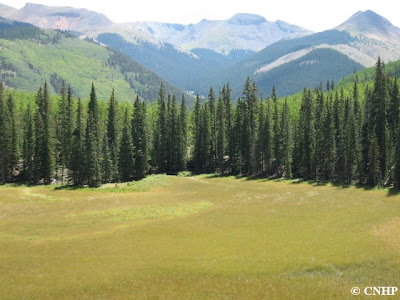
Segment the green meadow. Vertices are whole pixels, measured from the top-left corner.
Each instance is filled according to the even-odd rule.
[[[156,175],[134,183],[104,185],[98,189],[49,186],[27,186],[5,185],[0,187],[0,299],[347,299],[357,299],[350,292],[352,287],[383,286],[400,286],[400,195],[392,195],[385,191],[300,183],[290,181],[252,180],[244,178],[201,176],[187,177]]]

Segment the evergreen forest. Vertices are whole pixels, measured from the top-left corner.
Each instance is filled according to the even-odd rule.
[[[14,182],[25,182],[47,184],[57,181],[66,184],[95,187],[103,183],[139,180],[152,173],[176,174],[182,171],[228,175],[256,176],[282,178],[295,178],[328,182],[374,186],[400,186],[400,145],[399,112],[400,99],[398,81],[386,73],[384,64],[379,58],[376,64],[374,82],[361,90],[356,79],[350,93],[328,81],[327,85],[303,90],[300,103],[283,98],[279,99],[273,86],[270,97],[259,98],[256,84],[249,78],[245,81],[241,98],[233,99],[230,85],[226,84],[218,91],[210,89],[207,99],[201,99],[198,95],[192,109],[187,105],[185,95],[167,94],[164,85],[160,86],[158,100],[151,103],[143,101],[138,95],[132,102],[119,102],[113,89],[108,101],[98,100],[94,83],[88,88],[89,100],[82,100],[75,97],[70,87],[62,83],[59,95],[50,95],[47,82],[31,97],[15,97],[15,92],[0,85],[0,179],[1,183]]]

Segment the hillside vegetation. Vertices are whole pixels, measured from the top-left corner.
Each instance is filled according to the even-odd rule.
[[[138,95],[150,101],[156,98],[159,86],[163,82],[167,90],[172,93],[181,94],[182,92],[153,73],[121,54],[87,41],[77,39],[67,33],[58,32],[47,30],[41,30],[34,27],[15,27],[0,29],[0,56],[1,76],[6,85],[13,88],[33,92],[46,81],[49,81],[50,90],[59,93],[63,80],[70,86],[77,97],[88,97],[87,88],[93,81],[98,87],[98,94],[100,98],[108,98],[113,87],[116,89],[117,97],[122,100],[132,100]]]

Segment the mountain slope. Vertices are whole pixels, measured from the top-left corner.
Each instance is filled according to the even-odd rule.
[[[374,38],[378,37],[386,40],[391,38],[400,39],[400,29],[391,24],[388,20],[381,16],[370,10],[364,11],[364,12],[360,11],[356,13],[343,23],[335,28],[335,29],[343,31],[347,31],[353,35],[365,35]]]
[[[226,53],[234,49],[241,49],[257,51],[281,39],[287,39],[307,35],[312,33],[306,29],[280,21],[272,22],[268,21],[262,16],[250,14],[237,14],[230,19],[217,21],[211,20],[203,20],[196,24],[185,25],[177,24],[167,24],[155,22],[138,22],[133,25],[137,30],[145,33],[160,41],[172,44],[187,49],[202,48],[211,49],[217,52]]]
[[[297,81],[293,86],[303,87],[308,86],[316,86],[319,82],[310,83],[310,78],[316,78],[315,74],[325,74],[321,71],[330,65],[333,69],[331,78],[324,76],[318,80],[339,79],[357,70],[362,66],[366,67],[373,66],[379,56],[386,62],[400,59],[400,29],[394,26],[384,18],[371,11],[357,13],[334,29],[295,39],[279,41],[258,52],[253,56],[216,74],[212,80],[220,85],[228,80],[234,88],[240,88],[247,76],[251,76],[256,83],[260,80],[258,87],[263,92],[270,92],[270,87],[274,84],[281,97],[297,91],[288,89],[283,83],[281,79],[286,77],[286,69],[292,69],[292,75]],[[290,64],[311,55],[318,49],[329,49],[337,51],[349,58],[347,70],[348,74],[343,73],[344,69],[339,72],[334,65],[336,58],[343,62],[343,57],[331,52],[324,52],[334,61],[324,60],[320,65],[311,67],[309,75],[304,74],[301,68],[291,68]]]
[[[92,80],[96,86],[99,98],[108,98],[113,87],[115,87],[118,98],[122,100],[132,100],[137,94],[150,101],[156,99],[161,81],[165,85],[168,93],[180,94],[182,91],[173,86],[143,67],[119,53],[111,51],[96,44],[77,39],[65,33],[37,29],[33,27],[39,34],[26,36],[9,39],[0,39],[0,55],[1,79],[10,87],[34,92],[44,81],[48,81],[53,91],[58,92],[63,80],[70,84],[76,96],[81,97],[87,97]],[[28,30],[18,24],[10,28],[0,28],[0,36],[7,35],[3,33],[18,28],[18,32]]]
[[[167,43],[163,43],[159,45],[144,41],[140,41],[136,44],[128,41],[118,34],[109,33],[105,33],[97,36],[98,41],[112,48],[120,51],[164,78],[167,78],[172,83],[187,91],[197,91],[202,90],[202,84],[199,80],[200,77],[207,77],[221,69],[234,64],[254,54],[252,51],[238,50],[234,50],[226,55],[221,54],[208,49],[194,49],[190,52],[177,49],[172,45]],[[208,89],[209,85],[204,87]]]

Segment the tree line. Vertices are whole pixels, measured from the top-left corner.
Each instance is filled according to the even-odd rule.
[[[399,111],[400,101],[398,81],[385,73],[384,64],[378,58],[374,84],[366,87],[363,95],[359,91],[358,83],[354,82],[352,94],[347,96],[343,89],[333,89],[334,84],[330,82],[328,91],[323,91],[322,84],[314,89],[304,89],[300,105],[277,97],[274,87],[270,96],[265,99],[257,97],[257,88],[250,78],[246,79],[242,96],[234,104],[230,87],[228,83],[217,93],[211,88],[204,102],[198,95],[192,109],[188,109],[184,95],[179,99],[174,95],[167,95],[162,84],[160,88],[157,102],[148,105],[138,97],[132,103],[116,101],[113,89],[109,101],[98,101],[95,88],[92,83],[89,101],[74,98],[70,88],[63,84],[59,96],[50,97],[46,83],[35,95],[35,101],[25,101],[17,106],[11,94],[0,83],[0,156],[1,182],[25,181],[48,184],[55,180],[76,185],[98,186],[102,183],[138,180],[150,173],[164,173],[173,174],[187,170],[197,173],[212,173],[254,176],[269,176],[365,185],[393,185],[400,188],[400,142]]]

